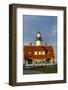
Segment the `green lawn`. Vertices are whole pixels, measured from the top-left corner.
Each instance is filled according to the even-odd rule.
[[[30,69],[33,70],[39,71],[43,73],[57,73],[57,65],[52,65],[54,66],[35,66]]]

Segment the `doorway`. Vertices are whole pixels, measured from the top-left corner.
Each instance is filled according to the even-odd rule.
[[[28,59],[28,64],[32,64],[32,59]]]

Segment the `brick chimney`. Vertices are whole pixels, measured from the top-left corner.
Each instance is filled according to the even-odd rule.
[[[32,46],[32,43],[30,41],[30,46]]]
[[[47,46],[47,43],[45,43],[45,46]]]

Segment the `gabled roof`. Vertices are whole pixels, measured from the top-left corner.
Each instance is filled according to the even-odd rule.
[[[36,59],[41,59],[50,58],[54,58],[54,51],[52,46],[24,46],[24,58],[27,59],[33,58]],[[40,54],[36,55],[33,53],[36,51],[45,51],[45,55],[38,55]]]

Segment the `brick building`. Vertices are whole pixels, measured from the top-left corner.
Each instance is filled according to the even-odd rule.
[[[36,66],[40,65],[44,65],[52,63],[53,65],[54,61],[54,57],[55,59],[53,47],[51,46],[46,45],[48,44],[43,45],[41,44],[42,40],[40,32],[39,31],[36,35],[36,45],[32,45],[32,43],[29,44],[31,45],[24,45],[24,65],[27,66],[35,65],[33,66],[38,65]]]

